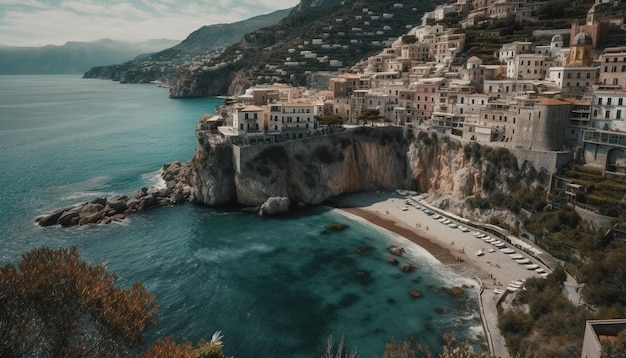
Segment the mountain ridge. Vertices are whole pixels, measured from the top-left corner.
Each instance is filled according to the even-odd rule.
[[[154,52],[173,45],[180,41],[165,39],[154,39],[136,43],[116,41],[109,39],[102,39],[90,42],[79,42],[71,41],[61,45],[47,45],[39,47],[17,46],[0,45],[0,75],[52,74],[81,74],[87,69],[101,63],[118,63],[138,56],[147,52]]]
[[[216,55],[218,51],[238,41],[247,33],[275,23],[287,15],[292,9],[287,9],[276,11],[237,22],[228,24],[224,23],[204,26],[194,31],[177,45],[158,52],[130,60],[120,64],[98,66],[94,66],[84,73],[83,77],[92,78],[109,79],[122,82],[139,83],[144,83],[157,80],[167,82],[179,66],[195,61],[197,58],[212,57]]]

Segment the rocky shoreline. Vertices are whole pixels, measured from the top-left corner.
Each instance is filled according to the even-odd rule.
[[[119,222],[125,219],[127,215],[159,206],[167,206],[189,202],[191,197],[191,187],[188,181],[189,165],[186,163],[174,162],[163,165],[161,176],[165,182],[164,186],[145,187],[137,191],[130,196],[118,195],[108,198],[97,198],[91,201],[56,210],[52,213],[38,217],[35,221],[41,226],[50,226],[59,225],[65,227],[92,224],[106,224],[114,222]]]
[[[125,195],[116,195],[110,198],[100,197],[91,201],[59,209],[51,213],[37,217],[36,222],[42,227],[59,225],[63,227],[79,226],[93,224],[107,224],[123,221],[127,215],[157,207],[168,206],[190,202],[194,202],[193,188],[189,180],[191,167],[190,163],[171,162],[163,166],[161,176],[166,185],[145,187],[133,193],[130,197]],[[261,206],[242,208],[246,212],[255,213],[261,216],[288,213],[292,204],[288,198],[276,196],[268,198]]]

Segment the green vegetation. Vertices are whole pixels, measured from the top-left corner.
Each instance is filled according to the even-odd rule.
[[[410,337],[407,341],[393,341],[386,344],[386,349],[382,358],[433,358],[435,356],[430,349],[423,347],[414,337]],[[485,354],[479,354],[473,353],[469,346],[466,342],[455,342],[451,334],[447,333],[443,335],[444,345],[442,348],[442,353],[436,356],[439,358],[487,358],[491,356]]]
[[[572,183],[580,185],[584,188],[584,192],[578,194],[576,200],[582,204],[589,205],[596,208],[600,214],[617,217],[626,209],[623,199],[626,198],[626,177],[613,177],[603,176],[601,171],[599,170],[578,165],[574,165],[571,169],[566,171],[565,176],[572,181]]]
[[[592,318],[592,314],[583,307],[575,307],[562,293],[562,285],[566,278],[565,272],[561,269],[557,269],[545,279],[539,278],[531,278],[526,281],[525,290],[520,291],[513,303],[516,308],[501,312],[499,319],[499,326],[506,339],[507,345],[512,356],[529,357],[576,357],[580,356],[586,320]]]
[[[380,114],[380,111],[377,109],[364,109],[358,116],[356,119],[360,122],[362,121],[366,124],[371,123],[384,121],[385,122],[389,122],[390,120],[386,117]]]
[[[487,17],[477,18],[473,27],[464,30],[466,35],[464,51],[470,56],[474,55],[482,58],[485,64],[492,64],[497,63],[497,59],[493,55],[504,44],[516,41],[534,41],[533,30],[562,29],[569,28],[574,20],[584,21],[587,13],[594,1],[586,0],[582,2],[571,0],[562,0],[554,2],[547,2],[533,15],[538,16],[538,21],[532,21],[516,22],[514,15],[510,15],[503,19],[492,19]]]
[[[333,126],[337,126],[342,124],[345,123],[346,119],[338,115],[324,115],[322,116],[315,116],[315,118],[319,123],[321,125]]]
[[[142,335],[146,329],[157,324],[157,305],[152,294],[147,292],[145,286],[135,281],[131,289],[124,289],[115,285],[117,275],[107,273],[103,265],[92,266],[80,259],[76,247],[69,249],[35,249],[23,255],[17,267],[9,263],[0,270],[0,357],[42,356],[65,357],[129,356],[143,347]],[[146,351],[137,356],[142,358],[157,357],[222,358],[220,336],[211,343],[202,342],[202,351],[198,351],[189,343],[179,345],[170,337],[156,342]]]
[[[500,326],[512,354],[527,357],[563,357],[580,356],[580,352],[585,320],[619,318],[626,316],[626,241],[607,235],[602,231],[595,230],[578,215],[571,206],[566,205],[556,197],[551,197],[552,205],[546,205],[545,192],[539,187],[533,190],[523,189],[525,193],[518,192],[513,196],[513,200],[507,200],[505,195],[497,192],[488,199],[475,200],[477,205],[508,208],[513,211],[518,206],[529,211],[521,216],[523,229],[533,234],[537,240],[537,244],[562,261],[570,274],[585,285],[580,294],[591,309],[586,306],[573,306],[562,293],[562,284],[565,274],[557,263],[557,270],[546,280],[538,279],[527,280],[526,291],[521,291],[515,304],[519,308],[502,312],[500,319]]]

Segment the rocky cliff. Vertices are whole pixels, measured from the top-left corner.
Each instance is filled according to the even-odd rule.
[[[364,127],[342,133],[287,142],[245,147],[234,147],[230,144],[200,139],[197,151],[190,164],[192,200],[211,205],[235,201],[244,206],[258,207],[271,197],[286,197],[293,203],[319,204],[331,197],[346,193],[372,190],[404,188],[432,194],[432,198],[439,205],[458,212],[471,210],[464,204],[466,198],[476,196],[487,196],[495,191],[510,192],[522,185],[526,177],[535,178],[527,172],[535,169],[526,166],[520,169],[514,156],[504,149],[495,149],[472,143],[465,145],[446,136],[425,132],[414,133],[411,129],[395,127],[369,128]]]
[[[160,205],[170,205],[189,201],[214,206],[230,203],[237,203],[262,214],[283,213],[289,205],[316,205],[343,193],[403,188],[430,194],[428,200],[440,207],[468,218],[480,219],[489,216],[492,212],[483,212],[466,203],[467,198],[487,197],[496,192],[510,194],[524,185],[529,185],[539,177],[534,169],[526,163],[520,170],[515,156],[505,149],[482,146],[476,143],[463,144],[447,136],[429,132],[413,132],[412,128],[394,127],[364,127],[322,136],[314,136],[300,140],[240,147],[232,144],[212,128],[204,128],[201,121],[197,130],[198,145],[190,162],[165,164],[163,172],[164,186],[139,190],[130,197],[100,198],[93,202],[62,209],[36,219],[41,226],[58,225],[65,226],[112,222],[123,219],[125,215]]]

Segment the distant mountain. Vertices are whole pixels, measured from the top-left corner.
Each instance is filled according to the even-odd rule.
[[[25,47],[0,46],[0,75],[35,74],[79,74],[96,65],[112,63],[120,63],[136,57],[141,54],[155,52],[179,43],[179,41],[163,39],[151,40],[140,43],[131,43],[119,42],[107,39],[93,42],[69,42],[61,46]]]
[[[279,82],[300,86],[307,85],[308,74],[318,71],[332,71],[351,66],[361,60],[379,52],[393,41],[421,23],[424,12],[432,10],[441,0],[357,0],[349,1],[327,0],[302,0],[291,13],[277,24],[245,35],[241,41],[229,47],[217,56],[180,67],[175,77],[169,79],[170,97],[199,97],[241,93],[243,89],[256,84]]]
[[[141,83],[157,80],[166,81],[178,68],[182,64],[203,58],[216,56],[223,49],[239,41],[246,34],[265,27],[275,24],[288,15],[291,9],[286,9],[255,17],[235,23],[210,25],[204,26],[190,34],[184,41],[177,45],[159,52],[134,59],[118,65],[110,65],[93,67],[83,75],[87,78],[97,78],[117,80],[122,82]],[[112,61],[108,63],[116,63]]]

